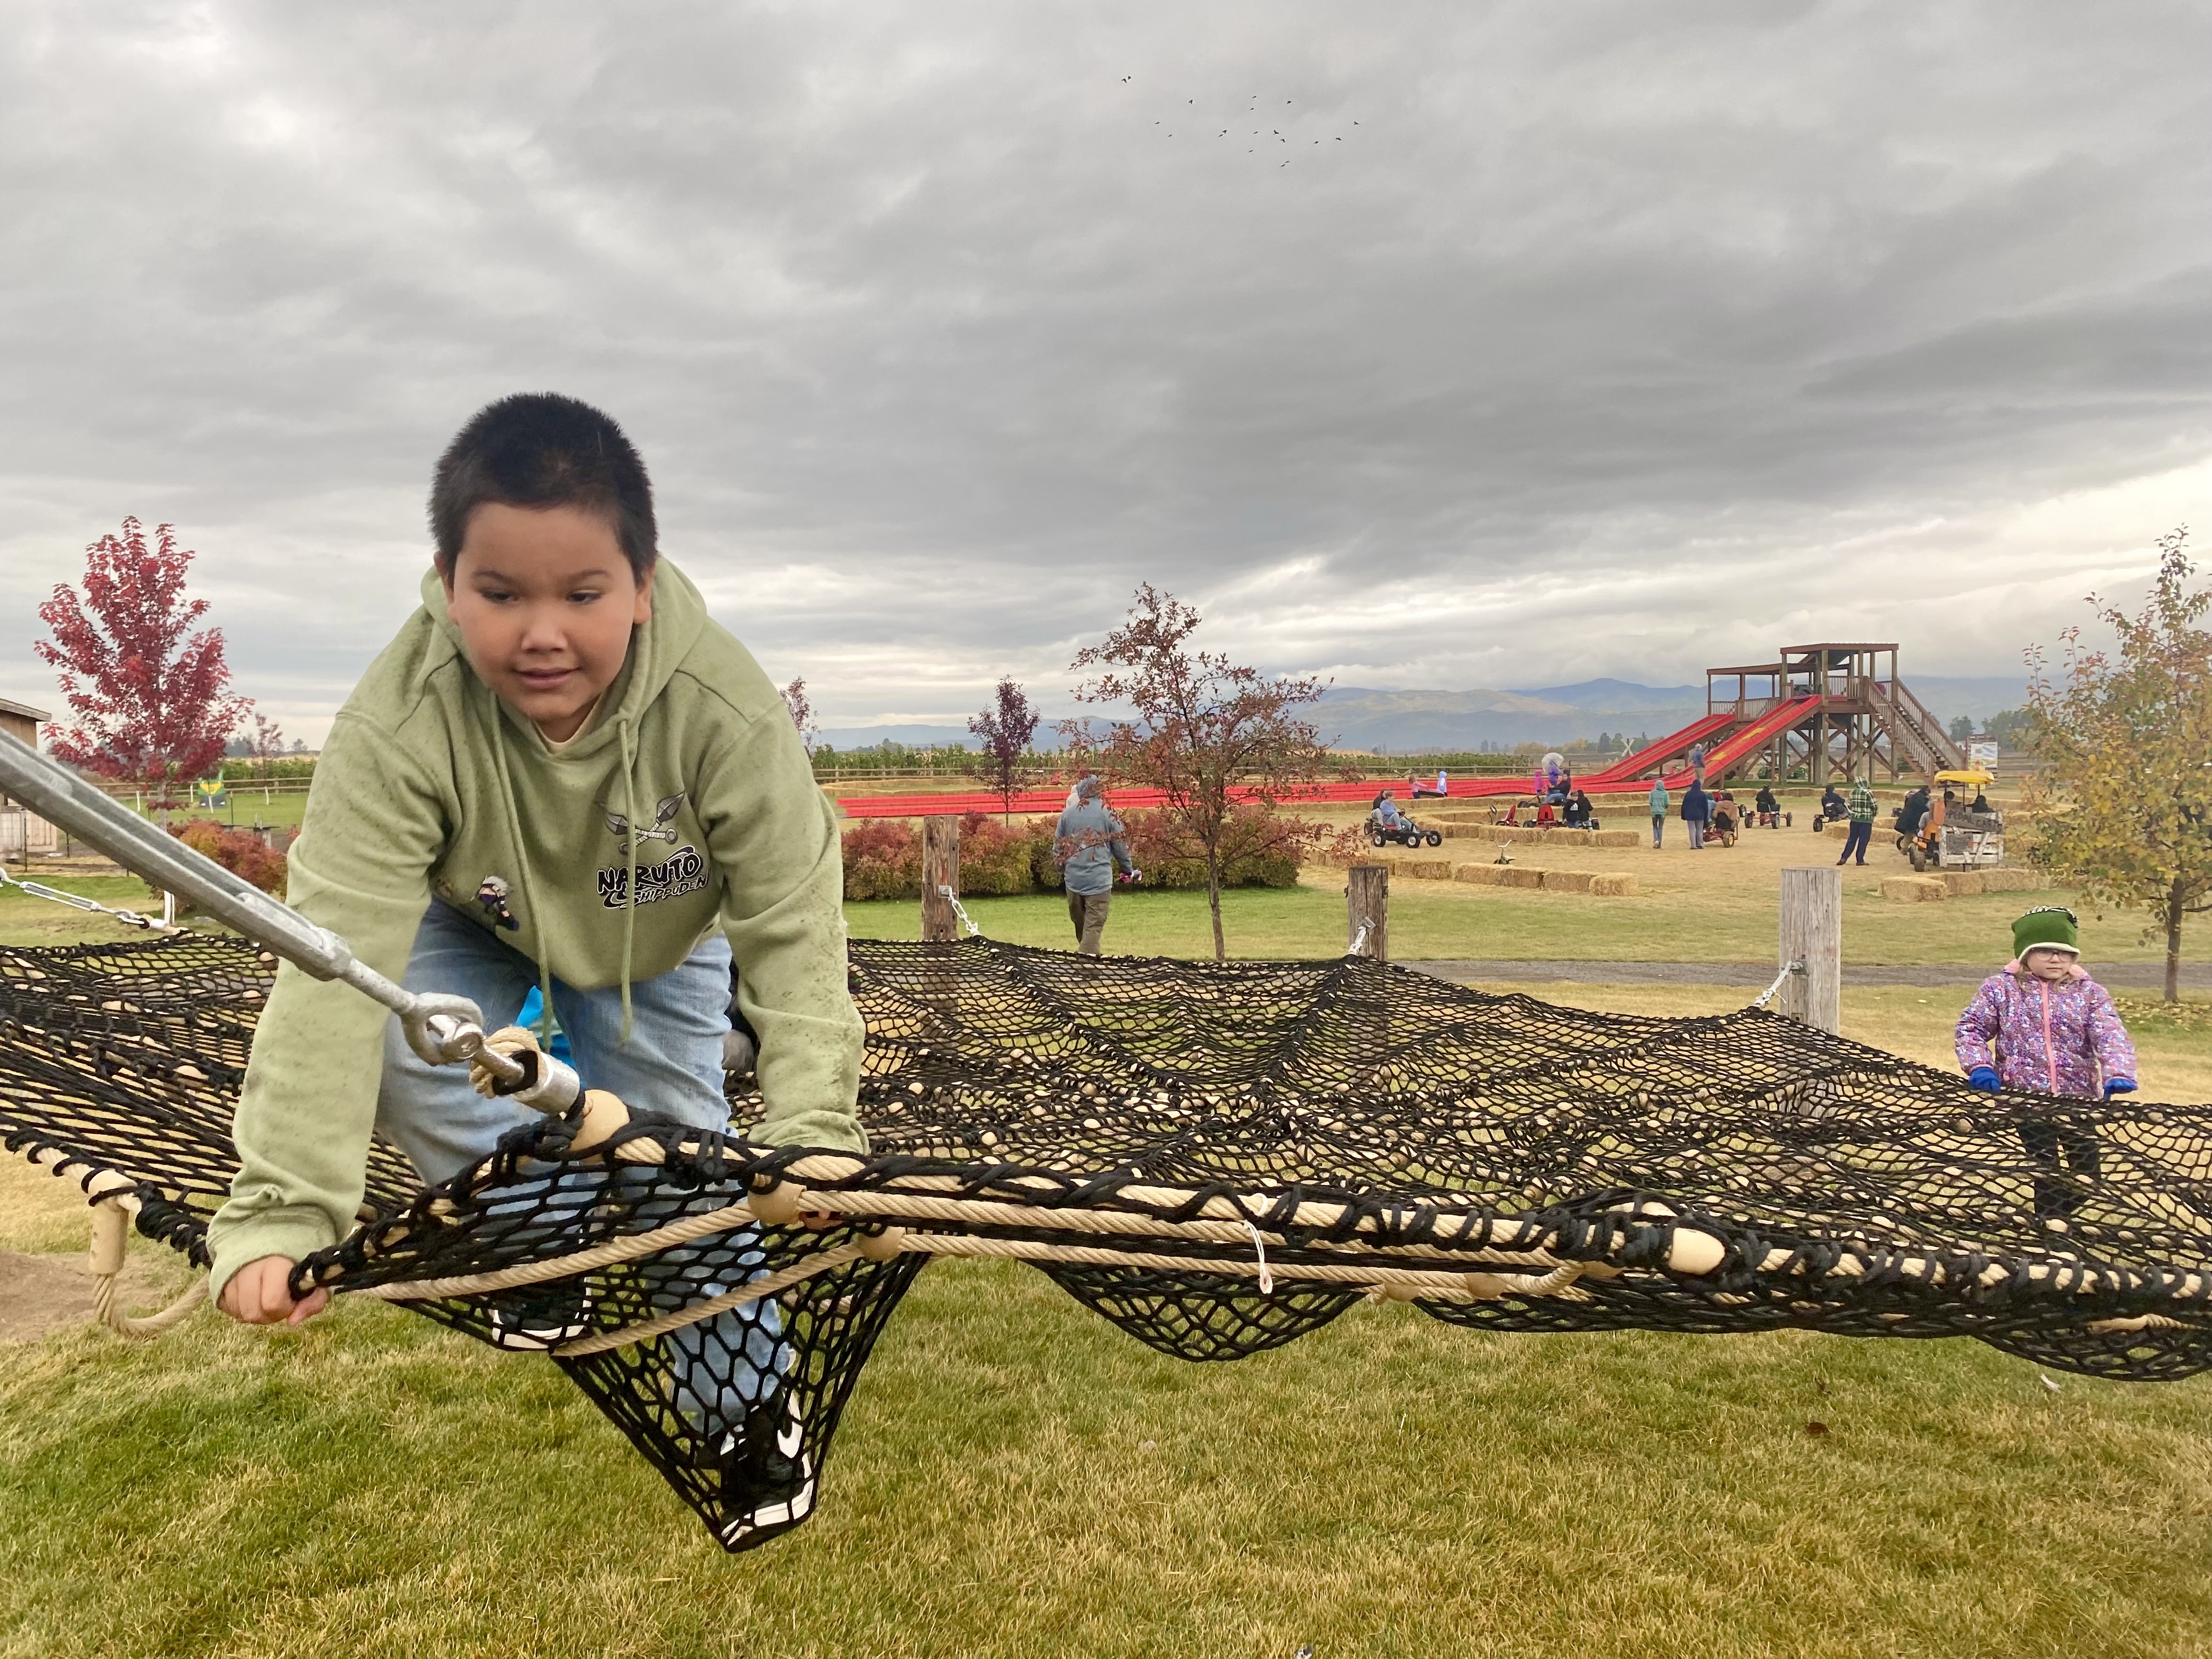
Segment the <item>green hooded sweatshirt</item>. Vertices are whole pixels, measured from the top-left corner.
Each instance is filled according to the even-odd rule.
[[[740,969],[740,1006],[758,1034],[766,1143],[865,1151],[854,1108],[864,1037],[847,985],[840,836],[778,692],[742,644],[709,618],[696,588],[664,560],[655,579],[651,620],[634,630],[628,657],[592,728],[555,754],[532,723],[504,706],[469,666],[435,573],[424,577],[422,606],[375,661],[338,714],[319,763],[290,866],[289,902],[349,941],[359,960],[397,981],[433,893],[574,986],[628,986],[675,969],[720,925]],[[296,1260],[336,1242],[356,1219],[380,1076],[387,1012],[348,985],[321,981],[284,964],[258,1027],[234,1129],[241,1166],[209,1233],[213,1294],[245,1263],[271,1254]],[[516,931],[501,932],[475,896],[490,878],[504,883]]]

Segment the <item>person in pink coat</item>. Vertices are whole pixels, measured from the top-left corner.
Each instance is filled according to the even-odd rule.
[[[2014,960],[1984,982],[1955,1027],[1955,1051],[1971,1087],[1993,1093],[2004,1090],[2098,1101],[2135,1091],[2136,1052],[2111,997],[2080,965],[2076,916],[2060,906],[2030,910],[2013,925]],[[2044,1219],[2063,1218],[2079,1206],[2081,1183],[2098,1175],[2098,1146],[2094,1133],[2072,1121],[2031,1117],[2019,1126],[2024,1150],[2044,1171],[2034,1182],[2036,1213]]]

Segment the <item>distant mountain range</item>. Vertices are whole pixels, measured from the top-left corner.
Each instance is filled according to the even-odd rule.
[[[1607,733],[1656,738],[1688,725],[1706,711],[1703,684],[1660,687],[1602,678],[1568,685],[1523,690],[1478,689],[1461,691],[1331,687],[1315,713],[1323,737],[1337,746],[1382,753],[1469,750],[1531,741],[1557,743]],[[1945,724],[1961,714],[1974,720],[2021,704],[2026,693],[2022,677],[1909,677],[1905,684]],[[962,726],[912,724],[824,730],[820,739],[842,751],[890,741],[910,745],[975,746],[975,739]]]

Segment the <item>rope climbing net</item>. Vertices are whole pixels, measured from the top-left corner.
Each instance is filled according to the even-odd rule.
[[[390,1151],[374,1150],[361,1226],[300,1267],[295,1283],[400,1303],[499,1347],[550,1353],[730,1548],[746,1548],[805,1520],[852,1386],[906,1285],[932,1255],[984,1255],[1029,1261],[1083,1304],[1164,1353],[1226,1361],[1292,1340],[1365,1298],[1408,1302],[1437,1320],[1494,1330],[1745,1332],[1790,1327],[1875,1337],[1971,1336],[2051,1368],[2126,1380],[2178,1379],[2212,1365],[2212,1109],[1974,1094],[1958,1079],[1754,1010],[1691,1020],[1609,1016],[1476,992],[1354,958],[1316,964],[1099,960],[972,939],[954,945],[854,941],[851,979],[870,1034],[860,1102],[873,1147],[866,1157],[750,1144],[758,1097],[734,1093],[730,1133],[705,1135],[601,1094],[518,1131],[467,1176],[426,1191]],[[246,944],[192,936],[0,956],[0,1134],[197,1261],[234,1163],[227,1128],[271,964]]]

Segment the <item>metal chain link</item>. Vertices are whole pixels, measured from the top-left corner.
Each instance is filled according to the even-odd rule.
[[[115,909],[91,898],[53,889],[40,883],[13,878],[0,867],[0,889],[12,886],[33,896],[64,904],[82,911],[103,914],[132,927],[162,933],[178,933],[185,930],[127,909]]]
[[[982,931],[962,905],[956,892],[949,884],[939,884],[938,891],[951,905],[959,921],[965,927],[969,937],[982,938]]]
[[[1763,1008],[1778,993],[1792,974],[1805,974],[1808,967],[1802,959],[1791,961],[1784,967],[1766,990],[1749,1006],[1754,1008]]]

